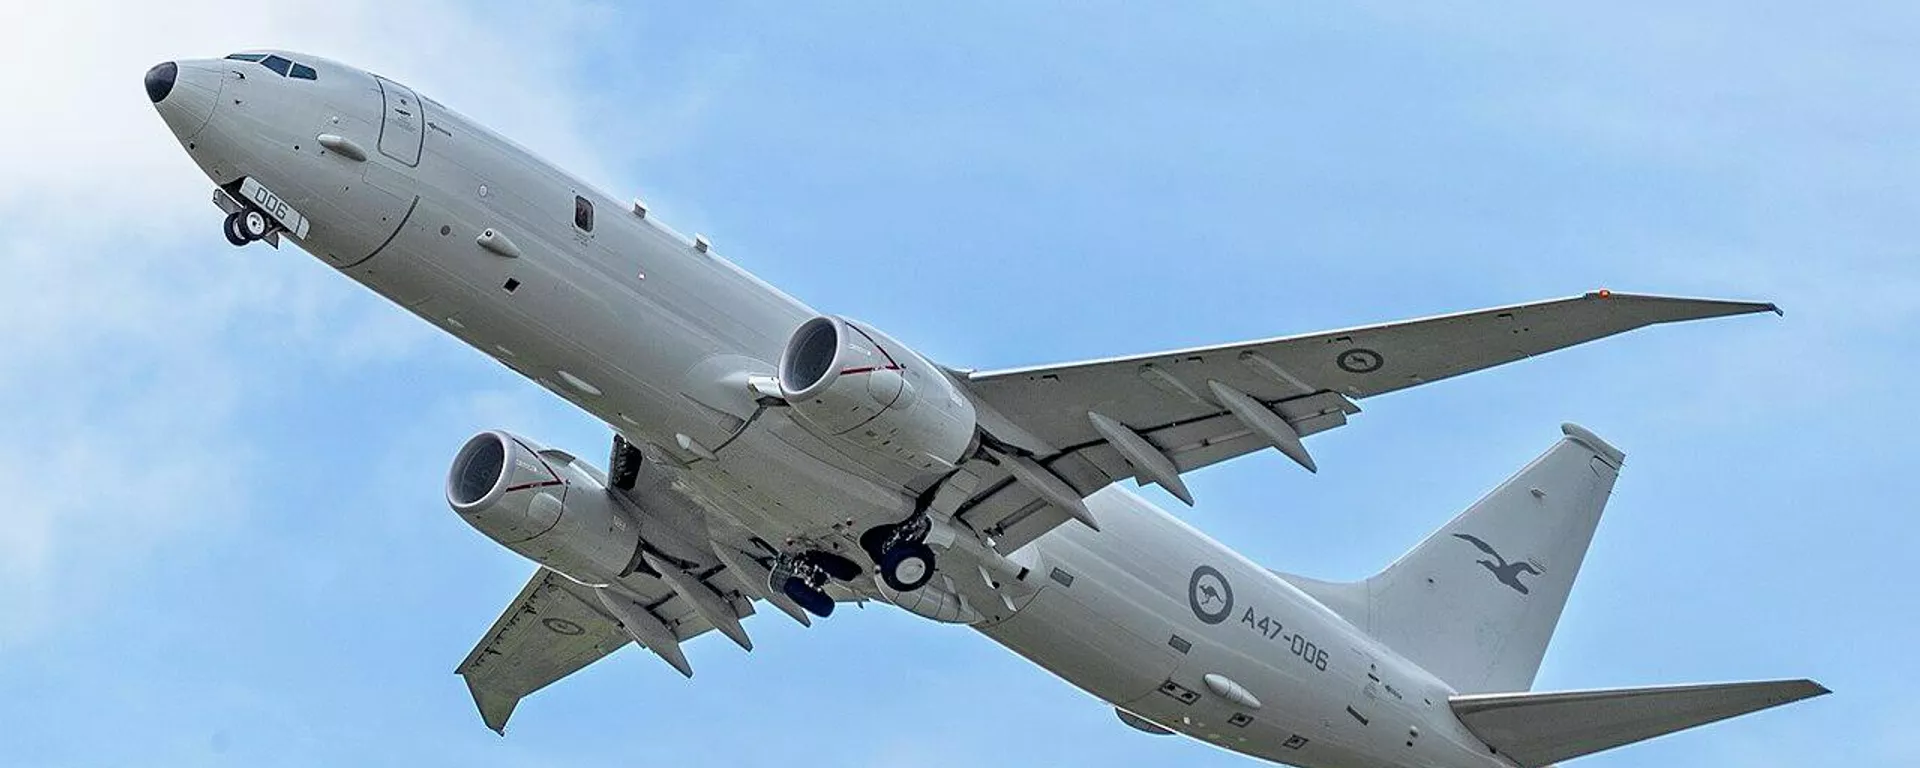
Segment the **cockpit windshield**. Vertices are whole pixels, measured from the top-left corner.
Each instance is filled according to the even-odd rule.
[[[317,73],[315,69],[307,65],[296,63],[278,55],[262,53],[235,53],[224,57],[229,60],[259,63],[271,71],[284,77],[307,80],[317,80]]]

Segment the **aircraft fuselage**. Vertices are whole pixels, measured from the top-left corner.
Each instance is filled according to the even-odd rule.
[[[928,479],[924,471],[852,457],[798,425],[783,409],[762,407],[739,376],[772,374],[789,334],[817,313],[622,200],[603,194],[509,141],[392,81],[324,60],[285,54],[318,76],[294,79],[250,61],[183,61],[159,108],[189,154],[215,183],[235,194],[249,177],[304,217],[310,229],[296,243],[330,266],[585,410],[636,444],[646,443],[681,462],[689,498],[767,541],[854,552],[864,523],[905,518]],[[1110,487],[1089,498],[1104,530],[1065,526],[1035,541],[1021,559],[1036,590],[1005,615],[975,624],[980,631],[1090,693],[1149,721],[1233,751],[1304,766],[1509,766],[1464,728],[1446,707],[1450,689],[1291,585],[1130,493]]]

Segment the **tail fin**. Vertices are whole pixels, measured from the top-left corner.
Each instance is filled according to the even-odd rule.
[[[1556,693],[1485,694],[1453,697],[1448,702],[1459,718],[1477,737],[1523,768],[1538,767],[1827,693],[1828,689],[1808,679],[1719,684],[1670,686]]]
[[[1293,577],[1288,579],[1383,642],[1464,693],[1526,690],[1531,686],[1625,456],[1583,427],[1566,423],[1562,428],[1565,438],[1379,574],[1359,584],[1331,584]]]

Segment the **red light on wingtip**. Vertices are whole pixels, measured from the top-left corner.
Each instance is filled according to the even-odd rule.
[[[1612,294],[1609,289],[1602,288],[1597,292],[1598,298],[1605,299],[1611,298]]]

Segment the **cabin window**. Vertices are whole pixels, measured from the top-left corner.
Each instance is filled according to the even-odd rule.
[[[575,204],[574,221],[577,228],[585,232],[591,232],[593,228],[593,207],[591,202],[582,196],[576,196]]]
[[[271,55],[260,61],[264,66],[278,74],[284,76],[288,75],[292,62],[282,57],[275,55]]]
[[[312,80],[317,80],[317,73],[313,68],[297,63],[291,65],[290,77],[297,79]]]

